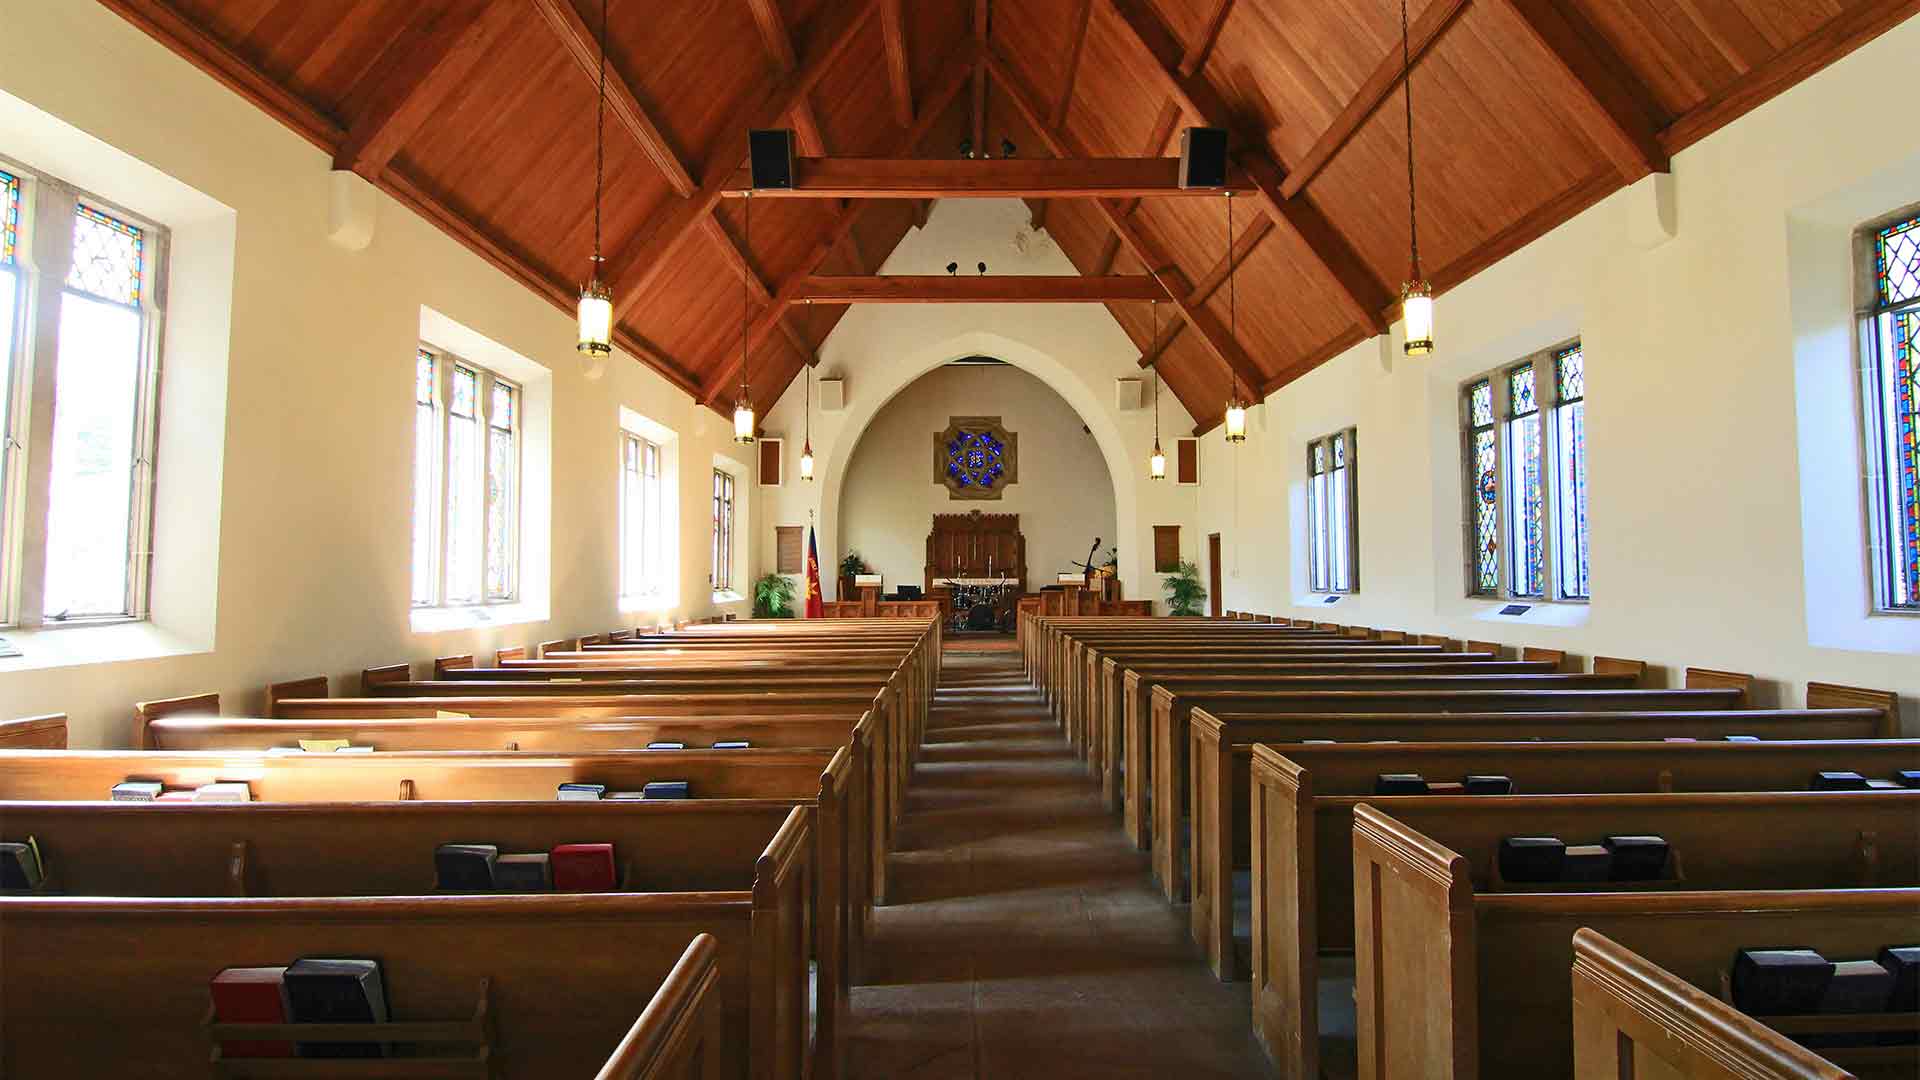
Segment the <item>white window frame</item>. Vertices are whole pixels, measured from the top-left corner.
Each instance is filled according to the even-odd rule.
[[[1880,231],[1920,214],[1920,206],[1912,206],[1861,229],[1856,238],[1859,265],[1857,313],[1861,412],[1860,434],[1863,498],[1867,519],[1867,558],[1873,615],[1920,617],[1920,590],[1909,584],[1899,564],[1904,554],[1901,533],[1904,524],[1899,474],[1897,418],[1890,414],[1891,399],[1897,394],[1891,357],[1886,352],[1894,320],[1920,309],[1920,296],[1897,303],[1885,303],[1879,293],[1875,239]]]
[[[434,443],[433,485],[436,490],[435,502],[425,510],[430,514],[432,598],[426,603],[413,600],[413,590],[418,583],[410,580],[410,606],[413,611],[489,608],[518,603],[521,597],[522,536],[524,505],[524,418],[528,400],[522,383],[506,378],[447,349],[422,340],[417,348],[435,359]],[[477,489],[483,501],[479,518],[479,600],[448,600],[448,549],[453,539],[448,525],[452,483],[448,470],[453,435],[451,408],[453,376],[457,368],[476,375],[476,422],[479,426],[478,466],[480,470]],[[508,543],[510,549],[507,592],[496,595],[488,589],[489,539],[487,526],[492,510],[491,458],[490,445],[493,411],[493,390],[496,385],[508,387],[513,396],[512,441]],[[421,512],[418,490],[414,494],[415,522]]]
[[[1307,481],[1308,586],[1311,593],[1326,595],[1350,595],[1359,593],[1357,522],[1357,428],[1348,427],[1310,441],[1306,447]],[[1344,496],[1344,521],[1337,521],[1331,497],[1337,484]],[[1347,566],[1344,581],[1336,573],[1333,557],[1337,550],[1344,551]],[[1335,441],[1341,444],[1343,463],[1335,466]]]
[[[0,346],[12,352],[6,384],[0,384],[0,564],[0,628],[47,629],[145,621],[150,617],[158,432],[170,232],[166,227],[53,176],[0,156],[0,167],[20,181],[19,224],[13,268],[17,276],[13,338]],[[122,611],[61,618],[44,612],[61,305],[72,264],[73,219],[81,203],[143,231],[143,255],[140,299],[141,335],[134,417],[132,488],[127,546],[126,587]]]
[[[738,531],[739,485],[737,478],[727,470],[715,467],[713,471],[711,498],[712,523],[710,585],[715,595],[735,593],[734,570],[734,554]]]
[[[1545,603],[1589,604],[1592,597],[1567,591],[1562,557],[1574,546],[1560,535],[1560,508],[1571,496],[1560,488],[1562,454],[1569,452],[1559,437],[1559,409],[1586,398],[1561,402],[1555,357],[1583,343],[1576,337],[1463,380],[1456,398],[1459,411],[1464,549],[1463,584],[1467,599]],[[1515,519],[1514,463],[1511,445],[1520,416],[1515,416],[1509,376],[1531,364],[1533,368],[1535,412],[1541,431],[1543,585],[1539,593],[1516,591],[1513,585],[1518,523]],[[1490,386],[1495,450],[1497,584],[1491,591],[1478,587],[1478,541],[1471,399],[1473,389],[1484,381]]]
[[[667,560],[666,448],[658,441],[624,429],[620,434],[621,460],[619,502],[620,530],[620,598],[623,604],[650,607],[663,605],[670,593]],[[629,563],[637,548],[638,566]],[[637,490],[638,507],[632,505]],[[650,459],[653,473],[646,471]]]

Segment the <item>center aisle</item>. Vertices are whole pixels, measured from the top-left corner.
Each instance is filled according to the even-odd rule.
[[[1189,938],[1185,909],[1171,909],[1151,886],[1147,856],[1129,849],[1118,826],[1100,807],[1097,789],[1060,734],[1039,694],[1028,685],[1011,639],[951,642],[895,852],[890,859],[893,904],[877,910],[870,969],[852,995],[850,1074],[863,1080],[972,1078],[1261,1077],[1273,1075],[1251,1033],[1248,983],[1220,984],[1206,970]]]

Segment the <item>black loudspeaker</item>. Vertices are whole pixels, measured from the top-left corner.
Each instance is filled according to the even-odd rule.
[[[1220,128],[1192,127],[1183,132],[1181,143],[1180,187],[1184,189],[1225,188],[1227,180],[1227,131]]]
[[[751,184],[754,189],[791,189],[794,185],[794,133],[789,130],[751,130],[749,138]]]

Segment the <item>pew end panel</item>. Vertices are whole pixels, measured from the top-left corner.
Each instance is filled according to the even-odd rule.
[[[1520,658],[1524,661],[1541,661],[1553,663],[1555,671],[1568,670],[1566,651],[1559,649],[1552,649],[1528,646],[1521,649]]]
[[[751,1074],[758,1079],[800,1076],[815,1052],[814,1040],[817,1032],[824,1044],[833,1028],[831,1024],[815,1024],[809,957],[814,935],[813,910],[812,831],[805,816],[798,812],[789,817],[756,862],[752,895],[754,914],[752,935],[755,969],[766,974],[760,986],[768,991],[768,999],[751,1000]],[[822,985],[821,1010],[838,1008],[840,988]]]
[[[1315,1080],[1318,1076],[1317,906],[1315,828],[1312,815],[1313,779],[1310,772],[1266,747],[1256,747],[1252,763],[1253,784],[1250,817],[1252,835],[1252,993],[1255,1036],[1288,1080]],[[1233,943],[1228,939],[1226,955],[1231,956]]]
[[[1414,1076],[1469,1078],[1478,1076],[1477,958],[1472,888],[1466,859],[1364,803],[1355,807],[1353,827],[1356,1034],[1359,1078],[1369,1080]]]
[[[1592,672],[1603,674],[1619,674],[1632,675],[1636,680],[1635,686],[1647,685],[1648,666],[1644,660],[1640,660],[1611,657],[1595,656],[1592,662]]]
[[[1574,932],[1571,984],[1573,1003],[1574,1074],[1575,1080],[1617,1080],[1621,1077],[1673,1077],[1682,1080],[1850,1080],[1851,1075],[1815,1053],[1597,932],[1584,927]]]
[[[508,661],[523,660],[527,658],[526,647],[515,646],[495,650],[495,666],[504,666]]]
[[[444,679],[448,677],[448,673],[453,671],[471,669],[475,667],[475,656],[469,653],[440,657],[436,658],[433,663],[433,678],[438,679]]]
[[[594,1080],[719,1080],[722,1076],[722,1004],[717,943],[711,934],[698,933]]]
[[[397,663],[363,670],[360,682],[360,697],[370,697],[379,695],[384,687],[407,683],[411,678],[411,669],[408,663]]]
[[[220,699],[218,693],[209,693],[136,703],[134,707],[135,730],[133,744],[136,749],[150,749],[148,725],[159,719],[186,716],[218,716],[220,712]]]
[[[1807,689],[1808,708],[1878,708],[1885,716],[1885,722],[1876,738],[1895,738],[1899,735],[1900,708],[1897,694],[1891,691],[1876,690],[1821,682],[1809,682]]]
[[[1743,707],[1751,698],[1753,679],[1751,674],[1696,667],[1685,668],[1683,685],[1684,689],[1729,689],[1740,692]]]
[[[68,716],[56,713],[22,718],[0,722],[0,750],[34,749],[65,750],[68,746]]]

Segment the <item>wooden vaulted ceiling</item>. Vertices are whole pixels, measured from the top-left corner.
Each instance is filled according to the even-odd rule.
[[[1231,371],[1263,396],[1387,326],[1408,261],[1399,5],[1392,0],[977,0],[611,0],[605,232],[621,348],[703,401],[726,410],[740,374],[743,286],[753,298],[751,374],[756,400],[772,401],[811,358],[846,307],[799,304],[811,274],[868,275],[929,209],[923,202],[756,199],[749,244],[739,200],[720,198],[754,127],[794,128],[804,156],[956,157],[963,138],[995,151],[1009,139],[1022,157],[1131,157],[1176,155],[1182,127],[1224,126],[1257,190],[1235,199],[1238,317],[1228,309],[1224,199],[1058,199],[1029,205],[1083,275],[1157,273],[1174,296],[1154,341],[1146,302],[1107,306],[1203,428],[1218,422]],[[597,0],[100,0],[554,303],[570,310],[591,254]],[[1670,156],[1920,10],[1920,0],[1411,0],[1423,263],[1438,291],[1452,287],[1627,183],[1666,167]]]

